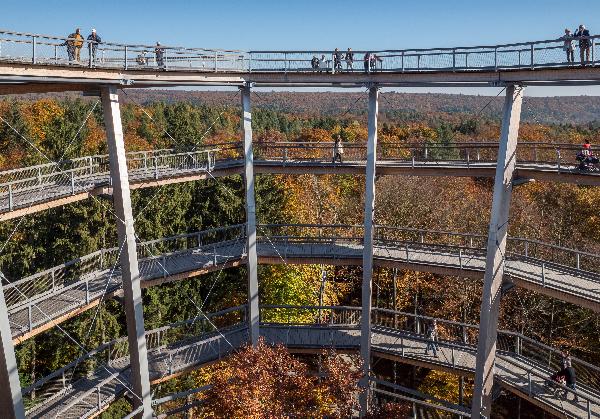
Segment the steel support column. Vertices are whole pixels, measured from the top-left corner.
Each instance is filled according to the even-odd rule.
[[[372,85],[369,90],[368,115],[368,135],[366,169],[365,190],[363,266],[362,299],[361,332],[361,359],[363,363],[363,377],[360,382],[361,386],[360,400],[361,408],[361,416],[365,415],[368,409],[370,361],[371,351],[371,323],[373,252],[375,187],[376,154],[377,146],[378,87]]]
[[[510,85],[506,88],[506,92],[493,195],[492,207],[488,233],[487,251],[480,317],[480,323],[474,393],[472,403],[472,418],[489,418],[491,413],[491,400],[496,352],[497,326],[501,296],[501,288],[505,265],[505,252],[513,177],[516,159],[516,150],[521,111],[523,88],[519,86]]]
[[[247,313],[249,336],[250,340],[253,345],[257,344],[260,335],[259,326],[259,303],[257,269],[256,226],[256,218],[255,197],[253,159],[251,115],[250,85],[246,85],[240,89],[241,93],[242,107],[242,126],[244,138],[244,175],[245,195],[247,250],[248,292],[248,313]]]
[[[5,278],[0,271],[0,366],[0,408],[3,417],[20,419],[25,418],[25,414],[18,371],[12,338],[6,303],[2,287]]]
[[[102,86],[101,93],[110,162],[110,174],[112,183],[114,208],[117,219],[117,229],[119,242],[122,247],[120,258],[124,295],[123,302],[125,310],[129,347],[134,410],[143,405],[143,410],[137,417],[148,418],[152,417],[151,397],[149,375],[139,271],[134,226],[134,219],[132,214],[130,190],[121,120],[118,94],[115,86]]]

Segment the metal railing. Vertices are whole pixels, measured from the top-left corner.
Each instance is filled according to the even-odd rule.
[[[487,163],[496,162],[498,147],[498,142],[460,142],[448,145],[438,144],[424,140],[423,142],[389,143],[379,142],[377,149],[377,161],[396,161],[417,163],[428,162],[460,162],[475,166],[479,163]],[[255,160],[273,160],[287,162],[299,161],[320,162],[332,162],[335,150],[335,142],[256,142],[254,146]],[[572,168],[576,166],[575,155],[580,149],[580,145],[565,143],[553,143],[519,142],[517,146],[517,163],[542,164],[558,169]],[[366,140],[351,143],[347,142],[342,143],[344,161],[366,161]]]
[[[95,187],[110,184],[110,172],[108,155],[96,155],[0,172],[0,202],[4,203],[5,211],[11,211],[16,208],[26,206],[32,202],[42,202],[86,191]],[[168,176],[198,171],[212,171],[215,167],[217,148],[212,148],[188,152],[179,152],[169,149],[127,153],[127,165],[131,179],[157,179]],[[16,202],[17,195],[21,199]]]
[[[101,345],[58,370],[37,381],[23,390],[29,407],[64,394],[78,378],[97,377],[98,383],[71,402],[70,406],[91,394],[103,394],[103,387],[115,386],[115,376],[127,366],[128,351],[127,338],[123,337]],[[400,349],[402,356],[420,356],[416,353],[404,354],[404,339],[429,342],[424,336],[425,326],[436,320],[439,333],[438,345],[453,351],[452,361],[444,360],[439,362],[451,362],[454,367],[459,367],[457,361],[463,352],[476,353],[478,330],[477,325],[451,321],[375,307],[372,311],[372,323],[374,332],[398,334]],[[179,352],[184,351],[214,333],[213,323],[222,333],[242,327],[246,320],[246,306],[230,307],[218,312],[161,327],[147,332],[146,337],[149,353],[163,361],[162,376],[167,376],[177,371],[173,360]],[[498,357],[514,366],[516,374],[525,368],[529,377],[524,392],[532,397],[547,396],[549,390],[539,383],[547,382],[551,373],[562,368],[558,350],[518,333],[500,330],[498,334]],[[270,305],[260,307],[261,324],[265,326],[275,326],[279,325],[295,327],[313,326],[350,329],[358,329],[361,319],[361,307],[343,306],[306,306]],[[584,407],[590,412],[598,405],[600,376],[600,368],[573,356],[571,361],[578,374],[578,383],[580,390],[576,391],[562,387],[565,392],[577,394]],[[519,377],[519,384],[512,383],[509,375],[507,385],[522,385],[523,377]],[[98,407],[107,402],[106,398],[98,403]],[[195,361],[185,358],[186,365]]]
[[[127,337],[122,337],[103,344],[79,357],[61,368],[45,376],[22,390],[27,408],[31,409],[52,399],[61,396],[73,388],[78,380],[84,378],[97,377],[98,383],[90,389],[70,400],[69,405],[63,411],[93,394],[98,394],[98,404],[94,407],[101,411],[101,407],[116,397],[114,389],[119,383],[116,377],[129,366],[129,349]],[[158,356],[163,360],[161,373],[165,376],[172,375],[175,371],[174,360],[178,353],[187,350],[190,344],[196,341],[200,341],[217,333],[213,325],[217,326],[221,334],[245,324],[246,316],[246,306],[237,306],[184,321],[174,323],[155,329],[146,332],[146,339],[149,355]],[[100,398],[107,393],[113,396],[110,400],[106,397]]]
[[[103,293],[108,280],[108,292],[121,286],[119,266],[116,262],[118,248],[110,248],[101,250],[8,284],[4,286],[5,296],[13,324],[20,318],[19,328],[24,332],[30,331],[38,325],[49,322],[47,316],[35,316],[37,303],[60,293],[72,292],[78,295],[70,305],[58,307],[52,313],[53,317],[86,304]],[[202,255],[212,267],[243,256],[245,251],[245,223],[230,226],[189,233],[138,243],[138,251],[140,259],[140,271],[144,280],[163,277],[197,268],[197,264],[192,264],[188,259],[195,254]],[[449,263],[465,269],[473,258],[484,258],[488,239],[483,235],[377,225],[375,229],[375,245],[380,257],[412,262],[419,253],[444,250],[454,260]],[[359,225],[275,224],[258,224],[258,242],[269,246],[273,246],[285,261],[289,255],[306,256],[341,257],[353,248],[360,252],[363,238],[363,227]],[[528,279],[549,287],[561,288],[559,284],[550,283],[547,276],[551,269],[583,278],[594,283],[600,282],[600,255],[532,240],[512,237],[507,240],[507,269],[509,273],[516,263],[524,262],[537,267],[538,271],[529,270],[526,274]],[[338,245],[346,249],[341,253],[332,253],[328,245]],[[570,293],[580,295],[576,290],[565,290]],[[591,290],[581,289],[581,293]]]
[[[356,51],[349,57],[344,50],[337,54],[330,50],[281,51],[248,51],[180,47],[157,45],[132,45],[110,42],[93,43],[86,40],[3,30],[0,34],[0,60],[11,62],[59,66],[74,65],[78,66],[146,70],[152,69],[167,70],[188,70],[208,72],[327,72],[331,73],[350,72],[424,72],[443,71],[452,72],[480,70],[493,71],[508,69],[528,69],[571,66],[580,63],[569,63],[564,49],[564,39],[556,39],[498,45],[442,48]],[[596,65],[596,47],[598,36],[572,38],[574,45],[583,39],[590,43],[590,59],[588,65]]]
[[[119,249],[115,247],[100,250],[38,273],[4,285],[3,289],[12,327],[23,333],[31,332],[36,327],[47,323],[62,314],[66,314],[77,308],[88,304],[106,292],[110,293],[121,287],[121,273],[118,261]],[[240,241],[245,235],[245,223],[231,226],[211,229],[138,243],[138,248],[140,271],[144,280],[167,276],[183,270],[190,271],[189,264],[171,270],[167,268],[167,261],[173,263],[192,252],[203,253],[214,267],[228,260],[218,253],[221,248]],[[55,304],[52,309],[47,304],[43,311],[36,306],[42,301],[51,299],[58,294],[70,294],[69,304]]]

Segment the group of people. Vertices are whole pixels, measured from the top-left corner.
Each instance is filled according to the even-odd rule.
[[[582,23],[573,34],[570,29],[565,29],[565,35],[560,39],[564,40],[563,49],[566,53],[568,63],[574,63],[575,59],[574,52],[574,41],[578,41],[578,46],[580,50],[580,57],[581,65],[583,66],[590,61],[590,51],[592,46],[592,42],[590,38],[590,32]]]
[[[85,42],[84,38],[81,34],[80,28],[76,28],[75,32],[68,35],[68,38],[62,45],[67,47],[68,59],[70,63],[75,62],[80,62],[81,56],[81,50]],[[97,49],[98,45],[102,42],[100,37],[97,33],[96,29],[92,29],[90,34],[87,38],[88,47],[91,61],[95,63]]]
[[[346,71],[353,71],[355,59],[354,53],[351,48],[348,48],[345,54],[336,47],[332,55],[333,59],[333,66],[330,68],[331,61],[323,53],[319,59],[317,55],[313,55],[311,62],[311,66],[313,70],[321,71],[330,69],[331,68],[335,71],[343,71],[343,61],[346,65]],[[363,58],[364,69],[365,73],[368,73],[376,71],[377,63],[381,63],[383,60],[373,52],[366,52]]]
[[[101,37],[97,33],[96,29],[92,29],[86,40],[81,33],[80,28],[76,28],[75,32],[70,34],[62,45],[66,46],[69,63],[80,63],[81,59],[81,51],[86,41],[89,49],[89,58],[92,65],[96,62],[98,46],[102,43]],[[165,48],[157,41],[154,51],[157,67],[164,69],[165,67]],[[148,65],[147,51],[142,51],[136,58],[136,63],[140,65]]]
[[[161,69],[166,69],[165,58],[165,49],[160,42],[157,42],[154,51],[157,66]],[[136,61],[137,64],[143,66],[147,66],[149,62],[148,53],[144,50],[137,56]]]

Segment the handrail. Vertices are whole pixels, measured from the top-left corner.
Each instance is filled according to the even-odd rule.
[[[123,336],[104,343],[84,354],[63,367],[38,380],[34,383],[23,389],[22,392],[25,396],[35,389],[41,386],[53,378],[60,376],[69,369],[79,364],[83,361],[90,358],[106,349],[111,347],[118,343],[125,342],[128,338],[127,336]],[[145,334],[146,337],[163,331],[172,329],[192,323],[196,322],[200,318],[204,318],[204,316],[196,316],[196,317],[182,321],[174,322],[162,327],[146,331]],[[245,309],[246,309],[246,305],[241,305],[237,306],[231,307],[215,312],[205,314],[209,319]]]

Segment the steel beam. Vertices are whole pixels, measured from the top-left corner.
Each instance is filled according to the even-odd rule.
[[[25,418],[25,414],[17,365],[8,315],[2,284],[6,280],[0,271],[0,374],[0,408],[3,417],[14,418],[20,419]]]
[[[480,317],[480,325],[477,356],[474,393],[472,403],[472,418],[489,418],[491,414],[492,392],[496,351],[497,327],[501,296],[501,288],[504,274],[505,262],[505,254],[510,204],[512,194],[513,180],[516,158],[516,150],[521,111],[523,90],[521,86],[510,85],[506,89],[506,95],[503,113],[503,118],[494,186],[491,216],[489,225],[486,260]]]
[[[248,295],[248,310],[247,314],[249,337],[252,345],[256,345],[260,336],[259,325],[259,302],[257,269],[258,263],[256,241],[256,216],[253,159],[251,115],[250,84],[240,88],[241,93],[242,109],[242,127],[244,139],[244,173],[245,195],[247,249]]]
[[[361,416],[365,415],[368,409],[370,361],[371,351],[371,322],[373,254],[374,218],[376,161],[377,137],[378,97],[378,87],[374,85],[369,88],[368,117],[368,136],[366,165],[364,225],[363,270],[362,295],[361,336],[361,357],[363,364],[363,376],[360,382],[361,388],[360,398],[361,410]]]
[[[143,405],[143,411],[136,417],[147,418],[152,418],[151,396],[141,290],[134,226],[134,219],[132,214],[130,190],[121,120],[118,94],[115,86],[102,86],[101,91],[102,105],[109,152],[110,168],[110,175],[112,180],[114,209],[117,219],[117,229],[119,242],[122,246],[120,257],[124,295],[124,301],[129,347],[134,410]]]

